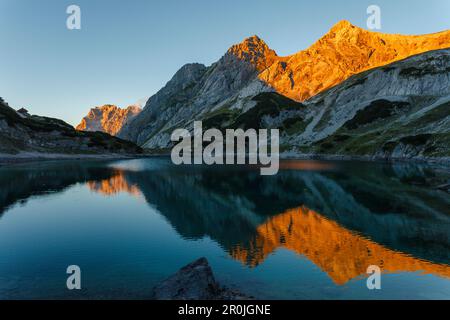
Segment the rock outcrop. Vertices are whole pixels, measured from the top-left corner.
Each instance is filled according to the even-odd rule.
[[[10,107],[4,102],[0,102],[0,153],[9,154],[27,153],[66,154],[106,154],[110,153],[119,154],[133,154],[142,153],[142,149],[131,142],[120,139],[101,132],[83,132],[75,130],[72,126],[58,119],[29,115],[25,117]]]
[[[222,287],[216,282],[211,268],[206,258],[201,258],[180,269],[177,273],[160,283],[153,289],[152,298],[158,300],[247,300],[252,299],[236,291]]]
[[[242,43],[232,46],[220,60],[209,67],[199,64],[190,64],[183,66],[167,84],[164,88],[149,99],[143,111],[123,127],[117,136],[135,142],[139,145],[149,149],[164,149],[171,146],[170,135],[175,128],[190,128],[193,120],[203,120],[219,115],[234,117],[246,112],[257,104],[253,97],[266,92],[275,92],[297,102],[303,102],[340,84],[352,76],[374,68],[379,68],[405,58],[432,50],[450,47],[450,31],[420,36],[408,36],[384,34],[367,31],[352,25],[345,20],[336,25],[323,37],[308,49],[287,57],[280,57],[256,36],[245,39]],[[385,82],[396,80],[391,77]]]
[[[141,107],[134,105],[130,106],[124,109],[122,109],[114,105],[104,105],[104,106],[93,108],[89,111],[88,115],[82,119],[80,123],[76,128],[77,130],[84,131],[98,131],[105,132],[111,135],[116,135],[124,125],[135,117],[141,112]]]

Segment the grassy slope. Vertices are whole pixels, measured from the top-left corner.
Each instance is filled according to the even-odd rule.
[[[381,152],[388,155],[400,144],[422,150],[424,156],[435,157],[450,156],[450,131],[443,133],[430,133],[426,128],[450,115],[450,103],[445,103],[423,114],[415,120],[403,123],[401,120],[404,115],[416,112],[422,107],[420,103],[412,105],[406,102],[397,102],[380,99],[375,101],[364,109],[356,113],[355,117],[349,121],[332,135],[311,145],[292,146],[282,142],[291,136],[295,136],[303,132],[311,120],[305,118],[299,113],[286,117],[276,127],[280,129],[281,138],[281,151],[286,151],[296,147],[304,153],[349,155],[374,155]],[[241,114],[233,110],[225,108],[218,110],[211,114],[203,121],[204,129],[213,127],[222,129],[231,128],[260,128],[269,127],[264,122],[265,117],[274,118],[279,117],[282,112],[297,111],[302,110],[306,106],[275,93],[262,93],[252,99],[257,103],[255,107]],[[314,130],[319,130],[327,125],[326,112]]]
[[[372,105],[357,113],[353,119],[349,121],[335,133],[311,146],[310,151],[315,153],[361,155],[373,155],[380,152],[388,155],[392,152],[401,144],[410,148],[423,151],[423,155],[429,157],[450,157],[450,129],[446,132],[433,133],[428,129],[436,123],[450,115],[450,103],[445,103],[425,113],[417,119],[406,123],[401,121],[402,116],[406,113],[417,111],[420,107],[398,102],[390,102],[386,100],[377,100]]]

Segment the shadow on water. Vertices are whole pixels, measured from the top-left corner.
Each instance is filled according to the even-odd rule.
[[[450,198],[448,192],[434,187],[448,183],[450,176],[449,170],[409,164],[390,165],[370,163],[290,161],[282,162],[280,173],[273,177],[261,176],[257,169],[246,167],[173,167],[166,158],[112,162],[58,162],[0,167],[0,215],[16,204],[26,202],[29,198],[63,191],[76,183],[85,184],[92,190],[108,196],[123,192],[143,197],[167,219],[179,235],[188,239],[198,239],[208,236],[219,244],[235,259],[250,267],[260,265],[269,254],[281,246],[307,257],[331,277],[336,284],[342,284],[364,273],[368,264],[380,265],[385,272],[418,271],[450,277]]]

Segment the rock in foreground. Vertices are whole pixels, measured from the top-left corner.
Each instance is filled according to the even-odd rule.
[[[163,281],[154,288],[153,291],[152,298],[158,300],[242,300],[251,299],[251,298],[233,290],[220,286],[215,279],[211,268],[206,258],[201,258],[182,268],[175,274]]]

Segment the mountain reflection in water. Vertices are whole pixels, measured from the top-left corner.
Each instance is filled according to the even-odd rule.
[[[367,266],[377,265],[385,272],[393,273],[398,272],[415,272],[419,271],[450,278],[450,266],[443,264],[438,264],[419,259],[404,253],[389,249],[344,228],[336,223],[305,207],[300,207],[275,216],[265,223],[257,228],[257,235],[250,243],[236,246],[232,251],[232,257],[254,267],[262,262],[267,256],[278,248],[283,247],[305,256],[329,275],[336,284],[342,285],[352,279],[366,274]]]
[[[183,239],[199,239],[208,237],[215,241],[233,258],[252,268],[264,263],[265,259],[279,248],[285,248],[307,258],[329,276],[335,284],[342,285],[355,278],[365,275],[368,265],[378,265],[385,273],[417,272],[450,278],[450,199],[448,193],[433,187],[448,182],[450,175],[449,170],[416,165],[394,165],[362,163],[295,161],[282,162],[281,171],[274,177],[260,176],[258,170],[246,167],[175,167],[165,158],[111,162],[56,162],[0,167],[0,217],[17,203],[26,203],[29,198],[61,192],[77,184],[86,184],[91,191],[112,197],[122,192],[143,198],[163,216]]]

